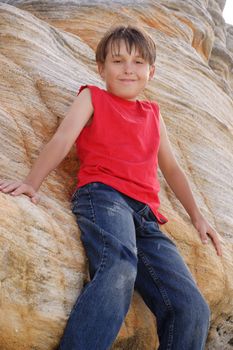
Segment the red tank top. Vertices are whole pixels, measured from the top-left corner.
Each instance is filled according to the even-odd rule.
[[[90,124],[84,127],[76,141],[77,155],[80,161],[80,168],[77,176],[78,180],[77,188],[92,182],[101,182],[108,185],[132,198],[142,202],[148,205],[158,219],[159,223],[164,224],[168,220],[158,210],[160,203],[158,193],[160,188],[157,176],[158,158],[158,153],[160,137],[159,116],[159,107],[156,102],[142,101],[131,101],[123,99],[95,86],[88,85],[80,88],[78,94],[86,87],[90,89],[94,111],[93,118]]]

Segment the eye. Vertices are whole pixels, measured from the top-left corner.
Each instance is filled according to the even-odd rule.
[[[136,64],[143,64],[145,62],[142,60],[136,60]]]
[[[114,58],[113,63],[121,63],[121,60],[119,59],[115,59]]]

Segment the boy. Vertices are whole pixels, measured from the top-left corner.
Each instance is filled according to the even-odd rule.
[[[219,240],[216,233],[207,222],[198,209],[186,178],[174,157],[157,103],[137,99],[149,80],[153,78],[155,66],[156,47],[151,37],[141,29],[131,26],[121,26],[108,31],[97,46],[96,59],[100,75],[106,84],[106,91],[94,86],[83,86],[62,123],[49,143],[45,146],[24,182],[0,181],[0,190],[15,196],[23,193],[29,196],[34,204],[38,202],[38,190],[43,180],[62,160],[67,154],[75,141],[80,164],[77,188],[72,197],[72,208],[81,232],[81,238],[89,261],[90,281],[83,290],[72,310],[59,349],[63,350],[107,350],[113,344],[128,310],[134,288],[138,290],[147,305],[156,316],[160,350],[200,350],[204,348],[209,326],[209,309],[190,273],[172,241],[160,231],[159,225],[168,221],[159,211],[157,168],[159,166],[167,182],[188,213],[204,244],[210,236],[218,254],[222,254]]]

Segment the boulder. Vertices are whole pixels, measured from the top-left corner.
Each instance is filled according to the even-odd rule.
[[[141,24],[153,37],[157,45],[156,76],[146,89],[142,98],[155,99],[160,105],[175,155],[188,177],[197,202],[203,213],[221,236],[224,257],[218,257],[212,244],[203,245],[189,218],[160,174],[161,186],[161,210],[170,220],[162,229],[174,240],[211,308],[211,324],[206,350],[231,350],[233,342],[233,180],[233,27],[224,23],[222,16],[224,1],[139,0],[95,1],[73,0],[68,2],[56,0],[35,1],[7,0],[0,3],[0,149],[0,178],[22,179],[28,172],[43,146],[49,140],[64,117],[81,84],[96,84],[103,88],[103,83],[97,73],[94,58],[94,52],[97,42],[110,25],[121,23]],[[0,192],[0,350],[51,350],[56,348],[73,304],[88,279],[88,263],[81,243],[79,230],[70,209],[70,198],[75,187],[78,163],[74,147],[60,166],[47,177],[40,188],[41,202],[36,206],[25,196],[13,197]],[[151,350],[157,348],[156,321],[136,291],[130,309],[112,349],[117,350]]]

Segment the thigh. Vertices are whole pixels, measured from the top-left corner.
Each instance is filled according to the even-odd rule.
[[[121,193],[109,186],[99,182],[93,182],[78,189],[72,199],[72,211],[75,215],[83,237],[87,233],[85,227],[89,225],[88,223],[92,223],[99,231],[110,236],[134,252],[136,252],[136,238],[134,221],[133,216],[133,211],[124,199]],[[89,236],[92,232],[88,232]]]
[[[156,219],[150,209],[141,221],[141,225],[136,229],[136,237],[138,252],[138,269],[135,287],[140,293],[151,310],[158,316],[167,310],[171,312],[175,305],[182,308],[182,304],[185,305],[192,302],[192,294],[197,292],[197,286],[187,266],[177,249],[176,245],[161,231]]]

